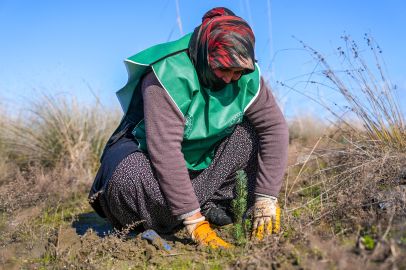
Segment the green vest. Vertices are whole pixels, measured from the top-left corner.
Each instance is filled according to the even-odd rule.
[[[241,122],[245,111],[259,94],[260,78],[260,73],[258,65],[254,72],[243,76],[236,82],[229,84],[222,90],[215,92],[201,86],[196,72],[186,52],[192,34],[188,34],[179,40],[154,46],[139,53],[125,60],[129,76],[128,83],[116,93],[126,115],[129,108],[133,95],[141,95],[139,91],[134,93],[142,75],[153,70],[159,81],[176,104],[179,110],[185,116],[185,125],[182,145],[182,151],[188,168],[195,170],[207,168],[214,156],[214,151],[219,141],[232,133],[236,124]],[[139,143],[139,149],[147,151],[144,120],[140,120],[132,132]]]

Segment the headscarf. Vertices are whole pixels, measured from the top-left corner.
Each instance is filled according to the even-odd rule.
[[[219,7],[210,10],[203,16],[201,25],[195,28],[189,46],[189,50],[190,58],[196,70],[201,85],[214,91],[218,91],[224,88],[228,84],[218,77],[211,70],[217,68],[244,68],[242,75],[249,74],[255,70],[255,57],[254,53],[255,37],[249,25],[241,18],[236,16],[233,12],[226,8]]]

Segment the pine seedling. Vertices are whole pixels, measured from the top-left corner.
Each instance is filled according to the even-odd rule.
[[[236,188],[236,198],[231,201],[231,209],[234,215],[233,237],[235,238],[236,242],[241,243],[245,243],[245,237],[244,237],[246,233],[250,227],[249,220],[244,220],[249,222],[243,222],[243,216],[247,209],[247,194],[248,196],[247,187],[247,176],[244,171],[240,170],[241,171],[237,171]]]

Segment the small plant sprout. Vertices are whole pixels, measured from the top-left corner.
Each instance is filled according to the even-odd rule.
[[[243,222],[243,217],[247,209],[247,194],[248,196],[247,187],[247,176],[244,171],[240,170],[241,171],[237,171],[236,190],[236,195],[235,199],[231,203],[232,211],[234,215],[234,219],[233,236],[237,243],[241,243],[241,244],[245,242],[245,235],[251,227],[251,222],[246,218]]]

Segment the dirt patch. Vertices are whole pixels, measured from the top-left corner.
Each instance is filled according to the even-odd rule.
[[[71,261],[75,258],[77,264],[93,264],[102,262],[110,258],[114,260],[124,261],[128,267],[136,267],[144,264],[161,266],[168,265],[177,260],[192,262],[200,262],[212,256],[212,252],[207,252],[207,249],[197,246],[189,237],[184,227],[180,227],[174,230],[172,234],[160,235],[163,238],[157,238],[152,241],[143,239],[141,234],[142,230],[132,231],[124,238],[111,234],[104,237],[100,237],[98,232],[90,229],[82,236],[78,234],[76,228],[66,227],[53,232],[49,238],[46,250],[54,259],[61,258],[65,261]],[[233,242],[229,232],[230,228],[213,228],[217,235],[226,241]],[[171,249],[167,250],[164,246],[163,239]]]

